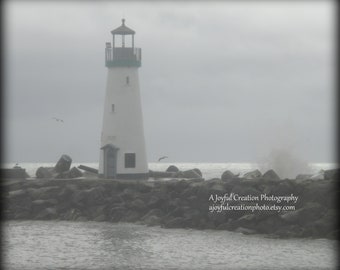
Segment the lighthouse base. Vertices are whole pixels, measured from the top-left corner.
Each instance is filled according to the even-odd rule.
[[[132,174],[117,174],[115,178],[108,178],[111,179],[128,179],[132,180],[134,179],[141,180],[145,180],[149,178],[149,173],[136,173]],[[105,178],[104,175],[105,174],[99,174],[99,178]]]

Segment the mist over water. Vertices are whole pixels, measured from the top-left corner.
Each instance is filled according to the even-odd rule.
[[[260,170],[264,172],[270,169],[272,169],[277,173],[280,178],[295,178],[299,174],[310,174],[314,173],[311,168],[306,161],[304,161],[297,156],[294,152],[287,149],[279,148],[275,148],[270,151],[267,157],[263,157],[259,164]]]

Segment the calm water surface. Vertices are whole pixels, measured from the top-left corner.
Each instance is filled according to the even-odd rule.
[[[114,224],[106,222],[33,221],[12,221],[3,223],[4,237],[3,247],[4,255],[4,269],[22,270],[57,269],[112,269],[210,269],[214,270],[221,269],[336,269],[336,241],[322,239],[316,240],[304,239],[282,240],[265,238],[259,235],[247,236],[233,232],[205,230],[165,229],[124,223]]]

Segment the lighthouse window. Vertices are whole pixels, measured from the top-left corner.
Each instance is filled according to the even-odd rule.
[[[129,76],[127,76],[126,79],[126,84],[129,84]]]
[[[114,112],[115,110],[115,105],[113,103],[111,106],[111,112]]]
[[[134,153],[125,153],[125,168],[135,168],[136,166],[136,154]]]

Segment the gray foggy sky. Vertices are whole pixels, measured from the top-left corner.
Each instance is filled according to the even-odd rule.
[[[261,157],[268,155],[272,149],[284,147],[306,162],[334,162],[333,154],[335,126],[334,53],[334,35],[335,5],[333,1],[271,2],[267,1],[223,2],[140,2],[46,2],[39,1],[25,2],[7,1],[4,5],[5,81],[4,103],[5,107],[5,162],[43,162],[56,161],[62,153],[69,154],[75,162],[98,162],[106,77],[106,69],[104,65],[104,43],[111,40],[110,31],[120,25],[122,16],[126,17],[126,25],[136,31],[135,45],[142,48],[143,60],[139,72],[148,160],[155,161],[162,155],[169,156],[168,162],[256,162]],[[64,123],[55,122],[51,117],[64,118]]]

